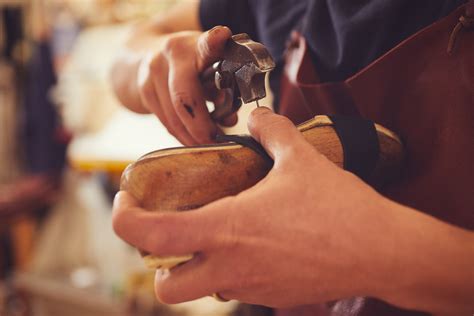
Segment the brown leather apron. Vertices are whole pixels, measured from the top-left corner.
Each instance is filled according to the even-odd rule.
[[[361,116],[386,126],[401,136],[407,151],[405,166],[398,180],[380,190],[387,197],[458,226],[473,230],[474,226],[474,29],[474,0],[459,8],[446,17],[416,33],[353,76],[342,82],[321,83],[311,59],[308,48],[303,37],[294,34],[287,52],[285,74],[282,82],[280,112],[298,123],[318,114],[337,114]],[[367,315],[378,316],[419,314],[400,310],[375,299],[355,298],[341,301],[327,307],[317,306],[277,312],[277,315]]]

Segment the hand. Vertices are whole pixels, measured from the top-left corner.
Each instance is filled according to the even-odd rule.
[[[252,134],[266,149],[275,161],[274,167],[267,177],[254,187],[234,197],[228,197],[197,210],[184,213],[147,213],[140,209],[137,202],[125,192],[119,194],[115,204],[114,228],[120,236],[137,247],[155,254],[170,255],[197,253],[193,260],[171,270],[170,274],[157,273],[156,290],[158,296],[163,302],[174,303],[195,299],[218,291],[225,298],[273,306],[292,306],[325,301],[367,292],[367,280],[373,277],[374,271],[368,270],[367,259],[359,245],[369,245],[368,250],[373,252],[378,243],[377,235],[383,235],[384,225],[374,225],[383,206],[384,199],[355,176],[340,169],[315,150],[301,135],[288,119],[271,113],[268,109],[261,108],[254,111],[250,119],[249,128]]]
[[[182,255],[193,253],[194,259],[168,271],[156,271],[155,288],[158,299],[166,303],[177,303],[192,300],[217,292],[224,298],[273,307],[289,307],[316,303],[357,296],[377,297],[400,307],[442,314],[451,313],[460,315],[473,310],[472,295],[474,288],[474,233],[457,228],[384,198],[355,176],[336,167],[307,142],[288,119],[271,113],[267,108],[253,110],[248,129],[274,159],[275,163],[270,173],[257,185],[235,196],[224,198],[194,211],[153,213],[140,209],[139,202],[126,192],[119,192],[114,203],[113,225],[117,234],[134,246],[156,255]]]
[[[139,94],[142,105],[146,111],[156,114],[171,134],[185,145],[193,145],[213,142],[215,135],[219,132],[219,128],[211,118],[205,103],[205,98],[211,99],[217,97],[214,91],[204,91],[199,76],[205,69],[221,58],[226,43],[232,34],[228,28],[219,26],[206,32],[188,31],[173,33],[160,38],[156,50],[147,54],[141,61],[138,70],[137,80]],[[230,126],[235,124],[238,117],[234,114],[219,123]]]

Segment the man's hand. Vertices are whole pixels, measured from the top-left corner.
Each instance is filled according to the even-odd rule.
[[[451,263],[444,257],[460,251],[454,240],[435,240],[440,253],[431,251],[433,236],[448,234],[455,237],[456,242],[472,240],[472,234],[468,236],[427,216],[385,199],[355,176],[338,168],[313,148],[302,136],[288,119],[274,114],[262,107],[252,113],[249,123],[251,133],[276,161],[269,175],[254,187],[235,196],[222,199],[196,210],[179,213],[150,213],[143,210],[132,196],[125,192],[119,193],[115,199],[113,225],[118,235],[136,247],[157,255],[173,255],[196,254],[192,260],[167,272],[157,271],[155,283],[157,298],[166,303],[176,303],[192,300],[217,292],[224,298],[276,307],[285,307],[325,302],[341,298],[363,295],[378,297],[403,307],[440,311],[454,301],[453,297],[428,296],[436,281],[433,276],[443,275],[444,284],[458,285],[473,275],[456,276],[446,267]],[[457,308],[462,305],[458,300],[468,298],[457,293]],[[469,257],[457,268],[468,268]],[[426,249],[429,256],[420,258],[419,252]],[[435,257],[438,265],[434,270],[431,262]]]
[[[226,96],[208,89],[207,85],[203,85],[199,77],[204,70],[222,57],[225,44],[232,34],[227,27],[219,26],[203,33],[199,18],[199,0],[179,2],[164,13],[136,25],[130,35],[126,45],[117,57],[111,70],[111,81],[116,94],[121,103],[131,110],[140,113],[155,113],[172,135],[185,145],[192,145],[214,142],[215,135],[220,132],[217,123],[227,126],[234,125],[237,121],[237,115],[233,114],[219,122],[215,122],[211,119],[204,100],[221,102]]]
[[[214,122],[211,118],[205,102],[206,99],[213,101],[216,96],[214,91],[204,91],[200,75],[206,68],[222,58],[225,45],[233,33],[226,27],[218,26],[206,32],[192,31],[183,31],[160,36],[153,39],[149,49],[145,50],[140,56],[137,68],[136,82],[132,82],[139,97],[139,106],[128,106],[137,111],[147,113],[155,113],[170,133],[185,145],[193,145],[207,143],[212,143],[214,138],[219,131],[217,124],[234,125],[238,117],[234,114],[227,118],[222,122]],[[122,102],[127,106],[127,101],[124,96]],[[116,91],[120,98],[122,92]]]
[[[367,244],[380,227],[369,223],[368,219],[375,217],[382,207],[382,199],[378,194],[353,175],[341,170],[320,154],[305,140],[289,120],[262,108],[254,111],[249,124],[250,131],[275,160],[274,168],[265,179],[249,190],[238,195],[218,201],[200,209],[183,214],[158,214],[144,213],[133,198],[126,193],[119,194],[115,207],[114,227],[119,235],[136,246],[155,254],[170,255],[198,253],[192,261],[176,268],[166,275],[158,274],[156,289],[159,299],[168,303],[187,301],[218,292],[224,297],[272,306],[299,305],[334,299],[368,291],[365,285],[372,275],[363,256],[357,249],[359,244]]]

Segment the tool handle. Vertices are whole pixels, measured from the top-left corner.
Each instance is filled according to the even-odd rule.
[[[270,164],[252,149],[233,143],[215,145],[177,148],[161,150],[147,154],[134,163],[127,167],[122,176],[121,189],[129,192],[141,203],[142,207],[149,211],[185,211],[197,208],[224,197],[236,194],[251,187],[264,178],[271,168]],[[318,116],[298,127],[307,141],[338,166],[342,167],[344,162],[343,148],[331,120],[326,116]],[[370,177],[370,182],[380,184],[391,180],[400,170],[403,159],[403,147],[398,137],[386,128],[376,124],[376,132],[379,143],[379,157],[375,168]],[[189,260],[191,256],[180,257],[176,258],[168,257],[146,256],[147,265],[152,268],[169,268],[183,261]]]

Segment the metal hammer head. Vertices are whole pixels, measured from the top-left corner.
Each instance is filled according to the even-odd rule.
[[[261,99],[266,96],[265,81],[265,75],[275,67],[274,61],[270,54],[264,45],[254,41],[253,42],[247,34],[243,33],[232,36],[226,45],[223,59],[217,66],[217,70],[215,76],[215,82],[218,89],[233,89],[234,98],[241,98],[244,103],[247,103]]]

